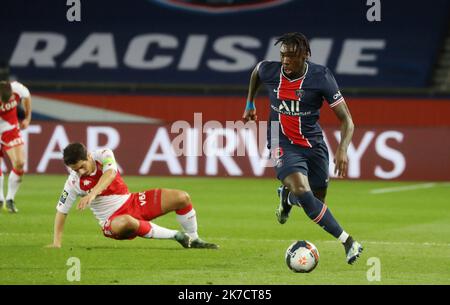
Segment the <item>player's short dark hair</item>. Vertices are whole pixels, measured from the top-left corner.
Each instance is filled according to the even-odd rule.
[[[87,150],[85,146],[81,143],[77,142],[74,142],[65,147],[63,151],[63,156],[64,164],[67,165],[72,165],[77,163],[82,160],[87,160]]]
[[[5,81],[0,81],[0,100],[5,102],[9,99],[12,94],[12,90],[11,85],[9,82]]]
[[[291,32],[293,33],[288,33],[284,34],[278,38],[277,39],[274,45],[276,45],[280,43],[288,45],[293,45],[297,46],[297,50],[300,50],[300,52],[304,52],[307,56],[311,56],[311,51],[310,47],[309,42],[305,35],[301,33],[297,32]]]

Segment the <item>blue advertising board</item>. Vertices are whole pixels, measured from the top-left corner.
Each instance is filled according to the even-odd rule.
[[[0,12],[0,60],[8,61],[13,74],[25,81],[112,82],[168,84],[246,85],[255,65],[263,59],[278,60],[279,46],[274,46],[275,38],[286,32],[302,32],[309,38],[312,51],[312,61],[328,66],[333,72],[341,87],[425,87],[429,84],[431,73],[448,27],[450,0],[434,0],[425,4],[421,1],[351,0],[343,1],[307,0],[193,0],[135,0],[131,1],[81,0],[16,0],[3,3]]]

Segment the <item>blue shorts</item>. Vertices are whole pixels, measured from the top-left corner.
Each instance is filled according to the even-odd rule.
[[[318,143],[311,148],[305,148],[295,145],[284,145],[277,149],[276,153],[272,152],[273,158],[275,155],[275,168],[278,180],[283,181],[288,176],[293,173],[299,172],[308,177],[309,183],[312,190],[327,188],[329,179],[329,158],[327,146],[323,143]]]

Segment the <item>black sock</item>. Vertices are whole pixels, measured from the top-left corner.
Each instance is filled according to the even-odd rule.
[[[342,234],[343,230],[336,220],[327,206],[314,196],[312,192],[308,191],[299,196],[296,196],[297,200],[296,203],[300,203],[308,217],[319,225],[326,231],[332,235],[337,239]]]

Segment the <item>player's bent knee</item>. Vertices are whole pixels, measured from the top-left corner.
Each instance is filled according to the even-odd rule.
[[[13,162],[13,168],[18,171],[22,171],[24,168],[25,162],[22,160],[18,160]]]
[[[302,185],[298,185],[294,186],[290,186],[289,188],[290,192],[294,194],[296,196],[301,196],[305,193],[311,190],[308,189],[308,188]]]
[[[112,220],[111,224],[111,228],[112,232],[116,238],[117,239],[127,239],[134,236],[139,226],[139,222],[131,216],[129,215],[123,215],[117,217]]]
[[[181,209],[186,207],[191,203],[191,199],[188,193],[184,191],[178,191],[175,201],[175,208],[177,209]]]
[[[182,191],[181,198],[182,207],[186,207],[187,206],[191,203],[191,199],[189,194],[186,192]]]

